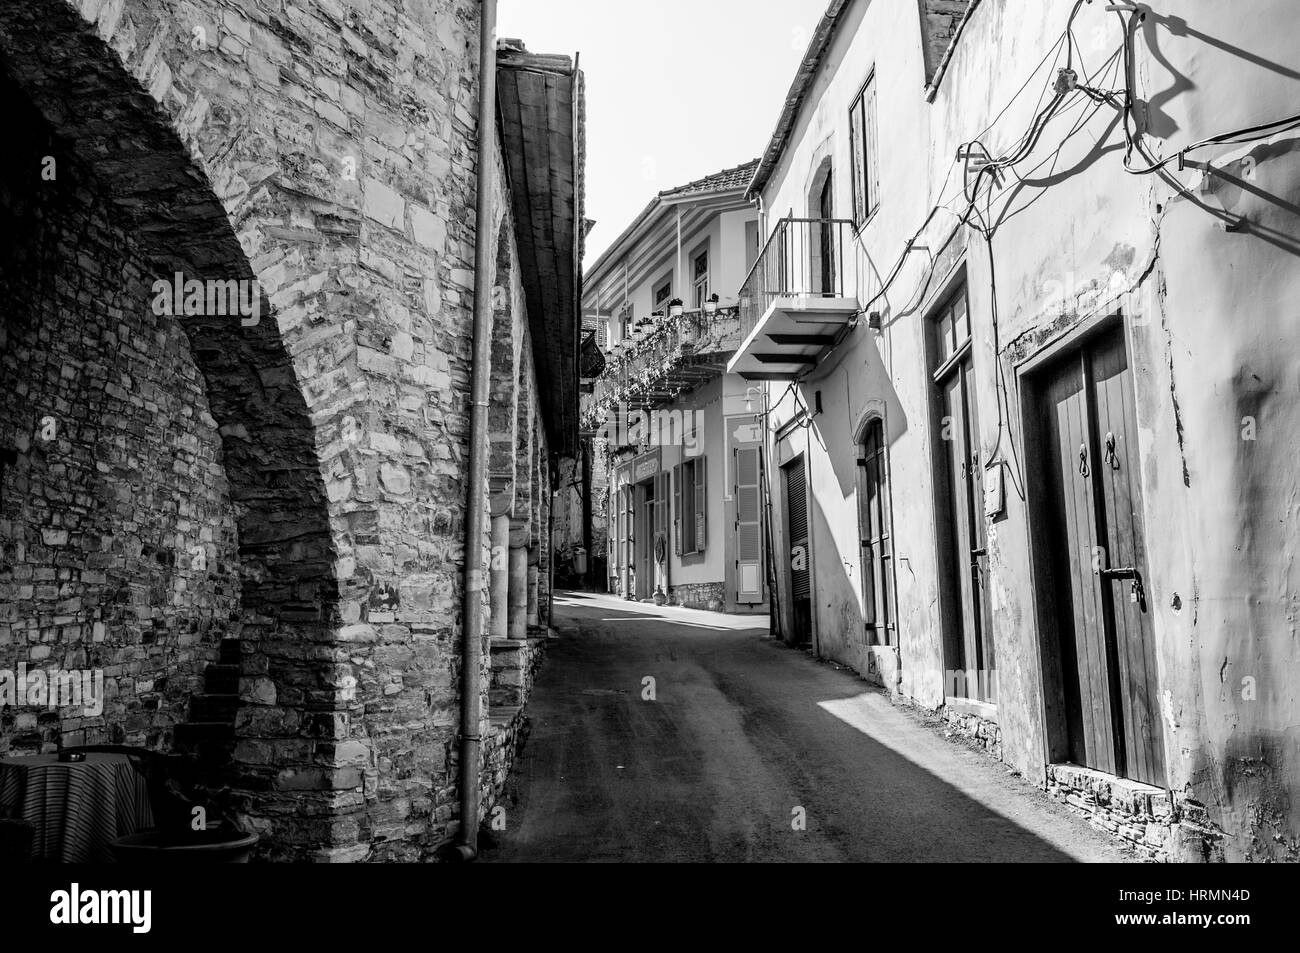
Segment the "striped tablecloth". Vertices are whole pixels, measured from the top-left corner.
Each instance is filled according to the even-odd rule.
[[[126,754],[90,752],[82,762],[59,762],[56,754],[0,759],[0,813],[21,818],[34,827],[33,856],[40,860],[70,862],[111,860],[107,847],[115,838],[153,827],[147,781]]]

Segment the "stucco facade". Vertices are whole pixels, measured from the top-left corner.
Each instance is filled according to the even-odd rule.
[[[787,213],[820,217],[812,198],[830,169],[835,217],[856,220],[850,110],[870,77],[873,85],[878,206],[851,230],[853,320],[807,371],[767,384],[773,405],[768,450],[773,471],[802,456],[808,470],[813,641],[820,655],[851,665],[897,695],[972,727],[1008,763],[1155,856],[1293,861],[1298,841],[1295,671],[1293,628],[1296,469],[1289,420],[1298,413],[1295,328],[1287,316],[1299,279],[1296,203],[1300,167],[1294,130],[1175,154],[1208,136],[1289,116],[1300,92],[1292,41],[1272,25],[1288,15],[1288,4],[1264,1],[1247,16],[1216,2],[1156,5],[1131,26],[1135,93],[1146,150],[1171,162],[1154,175],[1127,172],[1122,116],[1115,102],[1069,85],[1026,158],[991,184],[974,159],[1009,155],[1057,93],[1058,69],[1069,66],[1095,92],[1123,89],[1124,29],[1115,13],[1081,4],[1065,42],[1071,6],[988,0],[946,10],[913,0],[832,3],[829,33],[809,85],[754,181],[768,237]],[[1075,663],[1061,644],[1062,566],[1087,579],[1090,564],[1108,614],[1113,584],[1118,613],[1146,630],[1142,736],[1126,738],[1127,765],[1066,778],[1055,766],[1079,761],[1065,677]],[[890,505],[894,638],[873,641],[865,630],[860,468],[862,434],[877,419],[885,437]],[[1103,349],[1118,362],[1113,406],[1126,405],[1136,425],[1094,423],[1103,451],[1083,440],[1083,459],[1061,461],[1048,401],[1063,366],[1079,359],[1100,381]],[[956,461],[975,486],[974,594],[945,588],[950,441],[942,387],[954,364],[970,377],[960,424],[970,428],[972,459]],[[1123,470],[1141,578],[1133,581],[1101,535],[1081,542],[1055,517],[1058,495]],[[954,680],[954,639],[984,611],[991,665]],[[934,324],[957,299],[970,311],[970,339],[965,353],[935,355]],[[790,542],[779,495],[772,504],[774,549],[787,565]],[[1123,788],[1146,807],[1108,815],[1106,799]],[[779,604],[789,607],[789,570],[777,573]],[[952,30],[937,44],[933,29],[941,13]],[[1115,505],[1099,488],[1097,508]],[[996,687],[971,689],[971,675]]]
[[[715,611],[766,612],[767,582],[759,508],[760,483],[756,399],[761,405],[761,390],[722,369],[738,338],[737,293],[756,252],[757,214],[741,194],[755,165],[750,163],[660,194],[586,274],[585,316],[601,325],[607,364],[586,403],[585,419],[605,457],[596,464],[608,489],[606,504],[608,590],[635,600],[652,600]]]

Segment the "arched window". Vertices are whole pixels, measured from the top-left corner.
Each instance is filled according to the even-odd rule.
[[[867,424],[859,444],[858,475],[858,501],[862,564],[864,617],[869,643],[879,645],[897,645],[893,556],[887,452],[882,418],[874,418]]]

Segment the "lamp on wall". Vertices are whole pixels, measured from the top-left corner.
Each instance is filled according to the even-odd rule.
[[[765,398],[765,392],[763,387],[759,386],[751,386],[746,389],[746,412],[753,412],[754,408],[754,394],[757,393]]]

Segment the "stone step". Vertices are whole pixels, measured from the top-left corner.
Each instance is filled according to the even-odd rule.
[[[238,694],[240,667],[236,664],[209,664],[205,671],[205,693],[214,695],[229,694]]]
[[[523,704],[523,693],[521,687],[494,687],[489,690],[489,708],[491,712],[499,708],[510,707],[517,707]]]
[[[174,726],[174,742],[179,747],[193,748],[199,744],[211,742],[233,742],[235,737],[234,726],[228,722],[187,722]]]
[[[173,737],[173,753],[178,754],[194,755],[205,769],[223,766],[230,763],[235,743],[235,735],[233,723],[194,722],[175,725]]]
[[[240,640],[233,638],[226,638],[221,640],[219,652],[219,663],[225,665],[232,665],[239,666],[241,654],[240,647]]]
[[[195,695],[190,699],[189,722],[200,723],[204,722],[233,724],[236,711],[239,705],[239,696],[233,693]]]

